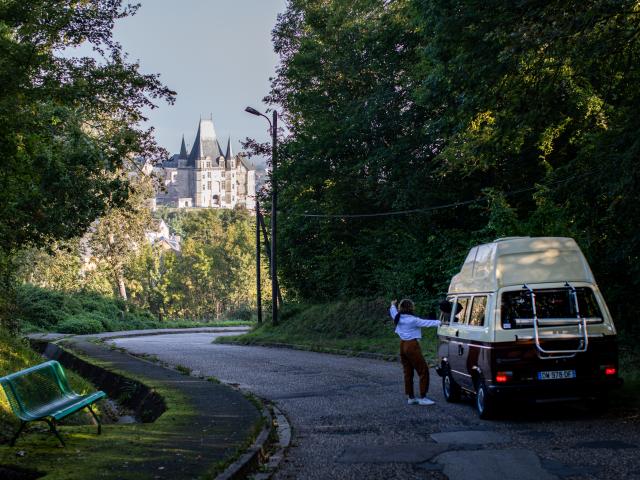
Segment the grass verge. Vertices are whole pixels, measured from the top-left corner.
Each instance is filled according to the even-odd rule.
[[[25,340],[11,336],[6,332],[0,329],[0,377],[41,363],[45,360],[30,348]],[[12,413],[8,401],[0,387],[0,444],[8,442],[19,425],[19,422]],[[70,371],[65,371],[71,386],[77,393],[86,394],[97,390],[92,384],[81,377]],[[66,419],[63,425],[88,425],[92,422],[89,414],[83,411]]]
[[[256,327],[250,332],[240,336],[218,337],[216,343],[237,343],[246,344],[283,343],[314,351],[334,352],[338,351],[360,353],[372,353],[386,355],[399,355],[399,341],[388,313],[388,302],[384,300],[356,299],[318,305],[298,305],[288,306],[281,311],[279,326],[273,327],[268,321]],[[435,362],[437,345],[435,328],[423,329],[422,351],[430,362]]]
[[[624,388],[613,393],[612,400],[617,404],[628,406],[640,411],[640,347],[629,339],[623,337],[620,343],[619,365],[620,369],[620,374],[624,381]]]
[[[149,472],[148,461],[160,462],[170,470],[170,465],[185,461],[189,453],[178,444],[171,443],[170,439],[175,437],[175,433],[193,425],[196,414],[186,397],[178,390],[161,385],[149,378],[140,377],[132,378],[130,374],[119,370],[109,363],[101,362],[74,352],[80,358],[130,379],[144,383],[163,397],[167,409],[155,422],[143,424],[107,425],[98,437],[94,424],[72,425],[65,422],[60,430],[67,443],[67,448],[60,448],[56,439],[37,423],[21,436],[15,448],[8,447],[7,441],[17,424],[8,411],[6,403],[1,405],[3,441],[0,445],[0,466],[21,468],[47,473],[46,478],[53,480],[85,480],[89,478],[120,478],[124,479],[163,478],[163,466],[156,472]],[[14,371],[44,361],[37,354],[29,349],[22,341],[3,334],[0,338],[0,346],[3,372],[10,370]],[[90,384],[67,370],[75,389],[96,390]],[[219,465],[212,464],[205,478],[214,478],[219,471]],[[206,463],[207,459],[198,460]]]

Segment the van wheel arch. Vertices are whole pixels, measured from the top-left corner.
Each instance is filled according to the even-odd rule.
[[[462,389],[455,381],[452,376],[450,367],[447,363],[445,366],[443,361],[442,374],[442,381],[443,395],[446,401],[450,403],[458,402],[461,398]]]
[[[484,377],[480,368],[478,367],[473,367],[471,372],[472,382],[474,388],[477,393],[480,384],[484,382]]]

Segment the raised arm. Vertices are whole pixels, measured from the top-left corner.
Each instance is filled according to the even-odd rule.
[[[389,313],[392,319],[395,319],[396,314],[398,313],[397,309],[396,304],[395,302],[392,302],[391,307],[390,305]]]

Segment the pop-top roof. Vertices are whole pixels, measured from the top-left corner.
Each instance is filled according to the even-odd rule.
[[[502,287],[528,284],[566,282],[580,282],[595,283],[595,279],[585,258],[574,239],[563,237],[509,237],[486,244],[477,246],[471,249],[459,273],[452,278],[448,293],[479,292],[490,292]]]

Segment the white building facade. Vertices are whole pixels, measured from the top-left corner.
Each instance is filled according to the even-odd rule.
[[[200,120],[195,140],[189,154],[183,137],[180,151],[154,170],[165,187],[156,194],[156,204],[177,208],[233,208],[240,206],[249,209],[254,209],[256,186],[256,170],[242,155],[233,155],[230,138],[224,154],[217,138],[212,120]]]

